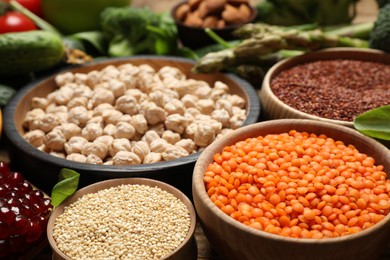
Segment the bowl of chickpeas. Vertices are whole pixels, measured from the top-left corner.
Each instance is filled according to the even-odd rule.
[[[139,177],[151,178],[167,182],[191,195],[191,187],[193,166],[201,151],[215,140],[235,129],[258,121],[260,110],[259,100],[253,87],[245,81],[231,74],[193,74],[191,71],[194,61],[182,58],[147,55],[127,58],[104,59],[84,65],[66,69],[24,87],[10,102],[5,109],[4,132],[8,139],[10,160],[17,167],[23,169],[34,184],[49,192],[58,181],[58,174],[62,168],[69,168],[80,173],[80,187],[107,179],[116,178]]]
[[[204,233],[222,259],[296,259],[300,260],[319,259],[377,259],[383,256],[390,238],[390,179],[390,151],[380,143],[348,127],[307,119],[279,119],[256,123],[238,129],[207,147],[200,156],[194,168],[193,181],[193,201]]]
[[[144,178],[121,178],[102,181],[87,186],[79,190],[53,210],[48,223],[47,233],[49,244],[53,251],[53,259],[59,260],[82,259],[166,259],[179,260],[183,259],[196,260],[198,252],[195,238],[196,214],[190,199],[180,191],[172,186],[160,181]]]

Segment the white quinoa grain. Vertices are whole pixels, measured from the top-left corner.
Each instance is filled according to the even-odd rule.
[[[72,259],[159,259],[175,250],[183,241],[188,234],[191,220],[189,211],[185,204],[173,195],[157,187],[134,184],[128,184],[99,191],[95,193],[84,195],[75,202],[65,208],[63,214],[59,215],[55,221],[53,235],[59,249]]]

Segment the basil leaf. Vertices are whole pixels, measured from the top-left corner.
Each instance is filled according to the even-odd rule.
[[[78,187],[79,180],[80,174],[75,171],[65,168],[60,171],[60,181],[53,187],[51,197],[51,204],[56,207],[56,206],[60,205],[63,201],[73,194],[74,194]]]
[[[102,32],[96,31],[88,31],[86,32],[81,32],[77,33],[67,36],[68,38],[72,38],[77,40],[89,42],[96,50],[102,54],[105,54],[105,40],[103,35]]]
[[[366,112],[358,116],[354,120],[354,127],[360,132],[371,137],[384,140],[390,140],[390,105],[386,105]]]

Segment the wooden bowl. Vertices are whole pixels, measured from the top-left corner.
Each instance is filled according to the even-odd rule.
[[[351,127],[353,127],[353,122],[325,118],[303,112],[292,107],[281,101],[273,92],[271,88],[271,81],[283,71],[287,70],[293,67],[307,62],[311,62],[323,60],[346,59],[353,60],[378,62],[388,64],[390,64],[390,55],[377,50],[370,49],[350,48],[330,48],[323,50],[305,54],[283,60],[277,63],[268,70],[264,78],[262,86],[259,93],[262,109],[262,116],[267,119],[295,118],[304,119],[312,119],[341,125]]]
[[[193,167],[200,153],[198,152],[178,159],[150,164],[145,164],[122,166],[97,165],[84,163],[80,163],[56,157],[40,151],[25,141],[22,136],[25,132],[22,126],[22,122],[25,115],[31,108],[30,102],[33,97],[44,97],[55,89],[54,75],[28,85],[17,93],[7,106],[4,112],[4,132],[8,140],[8,148],[11,164],[13,163],[15,168],[20,168],[31,182],[47,192],[51,191],[52,187],[58,182],[58,174],[62,168],[70,168],[80,173],[80,187],[99,181],[112,178],[141,177],[151,178],[167,182],[185,192],[187,196],[191,196],[191,184]],[[257,122],[260,111],[259,99],[253,87],[245,81],[231,74],[192,74],[191,72],[194,62],[190,60],[176,57],[148,56],[135,56],[128,58],[110,59],[94,62],[90,64],[69,69],[69,71],[85,73],[95,69],[99,70],[109,65],[118,65],[130,62],[135,65],[148,64],[156,69],[166,66],[177,67],[190,78],[206,81],[210,84],[218,80],[226,83],[230,88],[230,92],[245,98],[247,105],[247,117],[243,125]]]
[[[253,260],[257,259],[268,260],[309,260],[313,259],[324,260],[350,259],[359,260],[377,259],[383,253],[390,239],[390,214],[373,226],[351,235],[334,238],[315,239],[293,238],[276,235],[255,229],[247,226],[227,215],[213,203],[206,192],[205,185],[203,179],[206,168],[213,160],[213,155],[222,151],[225,146],[234,144],[239,141],[252,137],[263,136],[267,134],[284,133],[290,130],[304,131],[317,134],[325,134],[332,139],[342,141],[346,144],[352,144],[361,152],[373,157],[377,165],[382,164],[389,177],[390,171],[390,151],[380,143],[363,135],[356,131],[347,127],[316,120],[296,119],[281,119],[266,121],[246,126],[236,130],[224,138],[215,142],[206,148],[200,156],[194,168],[193,181],[193,191],[194,205],[205,234],[222,259],[242,259]]]
[[[191,219],[189,231],[183,242],[171,253],[162,259],[171,260],[191,259],[196,260],[197,258],[197,247],[194,234],[195,233],[196,219],[196,214],[193,206],[188,197],[180,191],[172,186],[162,182],[150,179],[138,178],[124,178],[118,179],[108,180],[92,184],[79,190],[74,194],[63,202],[61,205],[54,209],[49,219],[47,230],[48,241],[53,251],[53,259],[59,260],[57,259],[66,260],[71,259],[61,251],[59,249],[53,237],[53,231],[56,218],[64,212],[64,208],[70,205],[86,194],[95,193],[101,190],[122,185],[128,185],[126,184],[134,185],[136,184],[141,185],[145,185],[153,187],[157,187],[177,197],[188,209]]]
[[[205,28],[190,26],[185,24],[177,18],[177,9],[189,1],[182,1],[173,6],[171,12],[171,16],[174,20],[178,31],[178,35],[181,42],[184,45],[193,49],[198,49],[202,47],[216,43],[204,30]],[[211,28],[216,34],[225,40],[229,41],[236,39],[232,34],[234,30],[235,30],[244,24],[252,22],[255,20],[257,13],[256,9],[253,6],[249,5],[251,11],[251,15],[247,22],[228,25],[223,28]]]

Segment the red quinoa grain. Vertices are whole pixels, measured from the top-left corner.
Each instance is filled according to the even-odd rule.
[[[283,102],[296,109],[309,114],[325,118],[346,121],[353,121],[354,117],[364,112],[381,106],[390,104],[390,66],[386,64],[375,62],[352,60],[345,60],[337,59],[312,62],[299,65],[282,72],[273,79],[271,83],[271,89],[276,96]]]

